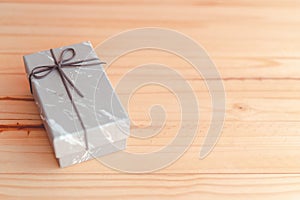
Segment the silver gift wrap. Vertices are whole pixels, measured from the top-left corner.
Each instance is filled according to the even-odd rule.
[[[130,132],[130,122],[128,116],[108,79],[103,67],[99,63],[98,65],[62,68],[62,69],[84,96],[80,96],[70,87],[73,100],[79,112],[86,131],[82,128],[71,101],[68,96],[58,71],[54,70],[45,77],[40,79],[32,78],[32,90],[35,101],[40,111],[40,115],[57,158],[61,167],[72,165],[78,163],[94,158],[125,149],[126,145],[126,141]],[[52,49],[57,59],[65,48],[73,48],[76,54],[72,61],[78,61],[93,58],[99,59],[94,51],[90,42],[83,42],[83,43]],[[26,71],[28,76],[36,66],[54,65],[54,61],[49,50],[48,50],[24,56],[24,60]],[[86,147],[86,140],[88,143],[88,150]]]

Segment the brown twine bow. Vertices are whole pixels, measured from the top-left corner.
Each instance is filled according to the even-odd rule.
[[[86,150],[90,149],[89,148],[87,136],[87,132],[81,117],[71,94],[68,84],[73,88],[80,97],[84,97],[83,95],[70,79],[65,73],[62,69],[63,68],[76,67],[94,66],[93,65],[105,64],[105,62],[99,62],[98,58],[94,58],[77,61],[69,62],[68,61],[72,60],[76,55],[75,49],[71,48],[65,48],[61,53],[58,60],[56,58],[54,54],[53,49],[49,49],[52,57],[54,61],[54,65],[48,65],[38,66],[32,69],[31,73],[29,75],[30,90],[32,94],[32,77],[37,79],[41,79],[45,77],[55,70],[58,72],[62,81],[68,96],[76,113],[77,116],[84,131],[85,141]],[[67,52],[71,52],[72,56],[68,58],[64,58]],[[86,62],[90,62],[93,61],[98,61],[98,62],[88,63],[84,63]]]

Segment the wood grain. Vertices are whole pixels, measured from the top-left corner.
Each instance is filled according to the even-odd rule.
[[[144,1],[132,0],[124,2],[119,0],[106,1],[90,0],[41,1],[0,0],[0,164],[0,199],[80,199],[251,199],[300,199],[300,93],[300,45],[300,1],[296,0],[254,0],[202,1],[190,0]],[[169,53],[146,50],[131,53],[117,60],[107,69],[107,73],[114,86],[118,89],[118,83],[122,76],[135,67],[145,63],[154,62],[164,64],[179,72],[190,85],[199,102],[199,124],[197,135],[191,146],[183,156],[171,165],[154,173],[142,174],[128,174],[115,171],[95,160],[89,161],[69,168],[59,169],[29,89],[23,64],[22,56],[29,53],[79,42],[89,40],[96,46],[111,36],[125,30],[139,27],[158,27],[174,29],[191,37],[205,48],[216,65],[226,90],[226,118],[221,138],[210,155],[203,160],[199,160],[199,152],[211,122],[212,108],[210,95],[203,78],[187,62]],[[175,137],[180,123],[178,101],[169,91],[153,86],[139,89],[130,100],[129,113],[134,123],[130,129],[135,131],[148,125],[151,121],[148,110],[154,103],[164,105],[167,114],[166,125],[162,131],[154,137],[143,140],[131,137],[128,142],[128,151],[138,153],[153,152],[163,147]],[[148,71],[135,79],[157,76],[156,72]],[[183,129],[188,130],[198,123],[190,118]],[[181,89],[179,80],[174,80],[174,86],[179,94],[187,92]],[[167,78],[169,74],[159,74]],[[120,93],[120,97],[127,95]]]
[[[44,174],[40,175],[34,174],[24,174],[18,175],[11,174],[7,175],[1,175],[1,179],[6,182],[0,186],[6,189],[2,197],[16,196],[22,198],[34,198],[34,197],[46,199],[55,198],[70,198],[79,199],[84,192],[85,198],[92,199],[125,199],[129,198],[136,199],[151,199],[155,198],[162,199],[168,199],[172,198],[183,199],[218,199],[221,197],[231,199],[258,199],[260,198],[277,200],[284,199],[297,199],[300,185],[299,179],[299,175],[265,175],[259,174],[249,175],[225,174],[227,175],[210,174],[206,175],[188,174],[183,175],[173,174],[138,175],[110,174],[77,174],[76,176],[68,174]],[[85,188],[89,188],[88,192]]]

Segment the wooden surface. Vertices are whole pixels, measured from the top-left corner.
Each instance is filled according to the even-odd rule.
[[[19,0],[1,1],[0,8],[0,145],[0,199],[17,199],[21,198],[40,199],[116,199],[294,199],[300,199],[300,56],[300,1],[294,0],[281,1],[275,0],[182,1],[137,1],[96,1],[71,0],[63,3],[57,0],[40,2],[33,0],[27,2]],[[107,72],[114,85],[120,77],[134,66],[152,61],[169,65],[183,74],[192,86],[199,99],[201,115],[199,131],[193,144],[183,156],[172,165],[154,173],[142,174],[128,174],[115,171],[106,167],[94,160],[71,167],[62,169],[58,167],[41,122],[38,111],[30,94],[22,60],[22,55],[42,50],[88,40],[96,45],[113,35],[128,29],[151,26],[175,29],[191,37],[202,45],[206,49],[217,66],[225,85],[227,98],[226,107],[226,119],[222,135],[213,152],[203,160],[199,160],[199,150],[210,122],[211,110],[209,94],[202,79],[196,78],[190,65],[173,56],[163,52],[147,51],[136,52],[122,58],[114,63]],[[177,105],[167,91],[149,87],[136,93],[134,102],[130,104],[130,115],[136,124],[132,129],[149,125],[148,106],[154,103],[167,104],[169,120],[165,129],[155,137],[145,140],[130,138],[128,142],[128,152],[148,152],[156,150],[165,145],[174,137],[179,122]]]

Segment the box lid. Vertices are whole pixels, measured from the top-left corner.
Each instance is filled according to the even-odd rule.
[[[45,77],[41,79],[32,78],[32,86],[34,98],[41,112],[41,117],[49,137],[52,143],[57,158],[58,158],[81,151],[86,148],[85,141],[85,136],[88,141],[90,149],[110,143],[126,139],[129,135],[130,123],[128,116],[113,88],[102,66],[98,65],[62,68],[63,70],[72,81],[77,88],[83,93],[84,97],[80,97],[70,86],[72,96],[86,129],[87,137],[85,135],[82,127],[62,82],[59,73],[55,70]],[[77,44],[53,49],[54,55],[58,59],[62,51],[67,48],[73,48],[76,53],[72,61],[77,61],[92,58],[98,58],[90,42],[84,42]],[[54,61],[49,50],[48,50],[24,56],[25,67],[28,75],[35,67],[45,65],[53,65]],[[67,57],[71,55],[64,55]]]

